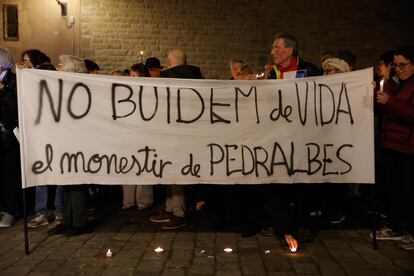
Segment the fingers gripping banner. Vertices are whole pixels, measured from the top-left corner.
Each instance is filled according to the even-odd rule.
[[[223,184],[296,183],[374,183],[374,169],[372,69],[328,76],[291,80],[230,81],[136,78],[31,70],[18,70],[19,118],[23,187],[53,184],[187,184],[202,183]]]

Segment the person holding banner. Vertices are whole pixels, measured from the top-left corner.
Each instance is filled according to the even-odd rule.
[[[167,230],[172,230],[181,228],[186,226],[187,224],[185,217],[186,213],[186,205],[184,189],[183,185],[171,185],[167,186],[166,205],[165,211],[160,214],[152,216],[148,219],[152,222],[157,223],[163,223],[162,229]],[[203,77],[199,67],[187,64],[187,57],[185,52],[181,49],[176,48],[170,51],[167,61],[168,65],[168,69],[161,72],[161,77],[170,78],[202,79]]]
[[[128,210],[136,206],[137,206],[138,210],[145,210],[152,206],[154,201],[153,190],[153,185],[122,185],[123,196],[122,209],[124,210]],[[141,63],[131,65],[130,77],[149,77],[151,76],[149,71],[145,65]]]
[[[309,192],[308,187],[298,184],[294,186],[280,187],[273,185],[263,191],[264,198],[268,207],[275,233],[276,233],[288,244],[290,248],[298,246],[298,241],[305,242],[314,241],[306,226],[307,214],[309,214],[305,195]],[[321,75],[320,69],[315,65],[305,61],[298,56],[299,48],[299,44],[297,38],[291,33],[280,32],[275,35],[272,46],[271,53],[274,63],[273,69],[269,74],[268,79],[293,79]],[[294,218],[285,214],[289,212],[289,204],[294,203]]]
[[[48,235],[55,235],[64,234],[68,236],[77,236],[89,232],[87,225],[88,219],[88,185],[67,185],[64,187],[63,204],[63,219],[62,223],[58,224],[53,228],[48,231]],[[84,60],[78,57],[69,55],[61,55],[59,57],[60,63],[58,67],[58,71],[86,73],[86,69]]]
[[[393,66],[399,79],[399,84],[395,90],[389,90],[385,88],[377,92],[377,102],[383,105],[384,110],[382,140],[383,148],[383,158],[385,170],[385,181],[387,189],[388,201],[390,210],[389,217],[389,227],[385,227],[380,230],[377,235],[377,240],[402,240],[403,242],[400,247],[407,250],[414,250],[414,240],[412,235],[414,235],[414,166],[414,46],[407,46],[401,48],[395,52]],[[405,230],[409,235],[404,237]]]
[[[0,48],[0,205],[2,208],[0,215],[0,227],[10,227],[13,225],[15,216],[17,214],[19,202],[19,191],[21,186],[20,169],[20,157],[18,140],[14,136],[13,132],[17,125],[17,103],[16,80],[15,74],[11,70],[13,66],[13,59],[8,49]]]
[[[269,74],[268,79],[291,79],[296,78],[313,76],[317,76],[321,75],[321,72],[317,66],[302,59],[298,56],[299,46],[297,38],[290,33],[286,33],[280,32],[275,35],[274,41],[272,46],[271,55],[273,59],[274,63],[273,70]]]

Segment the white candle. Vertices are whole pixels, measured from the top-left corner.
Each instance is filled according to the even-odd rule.
[[[225,248],[224,251],[226,253],[231,253],[233,251],[232,248]]]
[[[383,92],[384,80],[381,80],[380,83],[380,91]]]
[[[157,247],[154,251],[157,253],[161,253],[165,250],[163,248],[159,247]]]
[[[112,257],[112,253],[110,249],[108,249],[106,253],[106,257]]]
[[[140,51],[141,59],[141,63],[143,63],[143,56],[144,52],[142,51]]]

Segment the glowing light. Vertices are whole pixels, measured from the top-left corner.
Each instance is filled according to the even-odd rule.
[[[384,80],[381,80],[380,83],[380,90],[382,93],[384,85]]]
[[[159,247],[157,247],[154,251],[157,253],[161,253],[165,250],[163,248]]]
[[[112,257],[112,253],[110,249],[108,249],[106,253],[106,257]]]
[[[264,253],[266,254],[270,254],[272,252],[269,250],[265,250]]]
[[[291,249],[290,247],[290,251],[293,253],[294,253],[298,250],[297,249],[296,247],[292,247]]]
[[[231,248],[225,248],[224,251],[226,253],[232,253],[233,249]]]

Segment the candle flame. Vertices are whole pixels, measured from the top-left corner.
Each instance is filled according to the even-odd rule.
[[[158,247],[154,250],[156,253],[160,253],[164,251],[164,249],[160,247]]]
[[[231,253],[233,251],[232,248],[226,248],[225,247],[224,252],[229,253]]]
[[[112,257],[112,253],[110,249],[108,249],[106,253],[107,258],[108,257]]]

